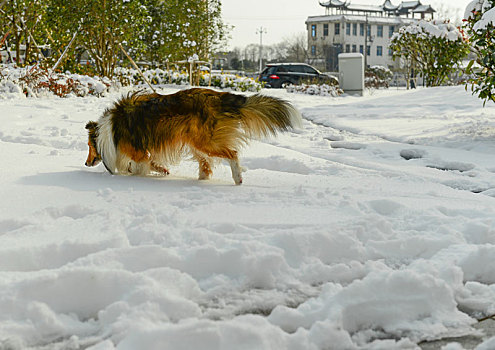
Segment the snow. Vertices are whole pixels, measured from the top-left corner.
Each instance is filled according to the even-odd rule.
[[[483,6],[484,0],[473,0],[466,6],[464,14],[463,19],[467,19],[466,20],[472,16],[473,11],[479,11],[481,10]]]
[[[476,350],[489,350],[495,348],[495,337],[491,337],[491,338],[487,340],[478,346],[477,346]]]
[[[280,89],[261,92],[290,100],[304,114],[304,128],[269,140],[254,141],[244,149],[241,160],[247,169],[242,186],[234,186],[227,163],[217,163],[212,180],[197,181],[197,165],[188,160],[170,168],[170,177],[112,177],[103,166],[84,168],[87,149],[85,122],[96,119],[121,94],[111,93],[104,97],[30,98],[11,93],[0,104],[3,121],[0,132],[2,166],[0,199],[0,348],[11,349],[278,349],[415,349],[420,341],[471,334],[475,320],[495,313],[495,137],[495,106],[485,106],[461,86],[410,90],[377,90],[362,97],[346,96],[338,97],[292,94]],[[478,349],[492,349],[493,337],[480,345]],[[462,349],[454,341],[444,349]],[[162,89],[163,94],[178,91],[170,86]]]
[[[493,25],[494,22],[495,24],[495,9],[493,8],[484,13],[479,21],[475,24],[473,28],[475,31],[478,30],[485,29],[489,25]]]
[[[364,56],[360,53],[343,53],[339,54],[340,58],[361,58]]]
[[[472,16],[473,12],[482,12],[482,17],[474,24],[473,29],[476,31],[486,29],[486,27],[495,23],[495,9],[490,1],[486,0],[472,0],[466,7],[464,15],[464,19],[468,19]]]
[[[448,41],[453,41],[462,40],[462,35],[457,27],[448,20],[442,19],[435,19],[433,20],[421,20],[419,21],[400,28],[399,32],[393,34],[392,40],[399,38],[406,33],[416,35],[427,37],[431,37],[440,38],[444,39]]]

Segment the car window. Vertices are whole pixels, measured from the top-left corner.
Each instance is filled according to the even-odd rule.
[[[299,65],[293,65],[295,66],[291,66],[293,72],[302,73],[304,73],[304,69],[303,66]]]
[[[271,75],[269,74],[273,74],[277,71],[277,67],[271,66],[270,68],[269,66],[266,72],[266,74]]]
[[[286,72],[288,71],[286,67],[284,66],[279,66],[278,71],[279,72]]]
[[[307,66],[303,66],[305,73],[313,74],[317,75],[315,74],[318,74],[316,70],[311,67]]]

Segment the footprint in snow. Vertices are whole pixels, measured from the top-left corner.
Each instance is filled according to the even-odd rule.
[[[366,148],[366,145],[364,144],[351,142],[343,141],[334,141],[330,143],[330,146],[335,149],[339,149],[339,148],[343,149],[354,150],[358,150]]]
[[[400,156],[406,160],[417,159],[423,158],[426,154],[426,151],[418,149],[405,149],[400,151]]]
[[[475,168],[474,164],[458,162],[452,161],[454,162],[439,162],[436,164],[430,164],[426,165],[426,167],[440,170],[445,171],[455,171],[464,172],[469,171]]]

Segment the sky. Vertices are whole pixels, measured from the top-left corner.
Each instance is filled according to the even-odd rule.
[[[224,21],[228,24],[234,26],[231,32],[228,48],[231,49],[235,47],[244,47],[251,43],[260,44],[260,37],[259,32],[262,27],[263,30],[262,39],[263,45],[277,44],[285,39],[306,31],[305,22],[308,16],[317,15],[324,15],[325,11],[324,7],[320,6],[318,0],[222,0],[222,9]],[[470,0],[420,0],[424,4],[430,4],[434,9],[443,8],[448,8],[462,16],[466,7]],[[378,5],[383,3],[383,0],[350,0],[354,4],[365,4]],[[398,0],[392,0],[392,3],[396,5],[401,1]]]

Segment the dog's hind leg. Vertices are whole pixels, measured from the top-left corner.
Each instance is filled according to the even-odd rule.
[[[192,150],[193,158],[198,161],[199,167],[199,174],[198,179],[201,180],[205,180],[210,179],[212,174],[211,163],[211,158],[202,152],[196,150]]]
[[[200,150],[196,148],[195,152],[198,153],[199,151],[199,155],[205,154],[209,157],[205,159],[208,164],[207,170],[209,169],[211,175],[211,168],[209,165],[209,158],[220,158],[228,160],[231,168],[233,178],[236,185],[242,184],[242,173],[243,169],[240,164],[237,154],[237,151],[226,148],[213,150],[209,149],[205,147]],[[201,178],[201,161],[197,160],[200,162],[200,180]]]
[[[236,185],[238,185],[242,184],[243,179],[242,178],[242,172],[243,170],[240,164],[238,157],[236,155],[236,157],[228,159],[231,168],[232,174],[232,176]]]

